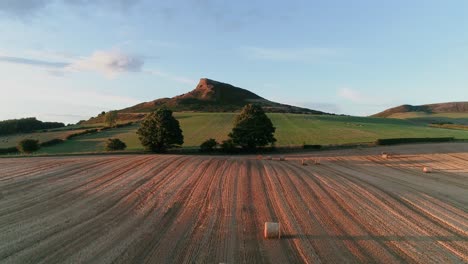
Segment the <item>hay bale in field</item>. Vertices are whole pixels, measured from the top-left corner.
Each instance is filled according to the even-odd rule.
[[[267,156],[266,159],[267,160],[272,160],[272,157],[271,156]]]
[[[279,160],[281,161],[285,161],[285,159],[286,161],[285,156],[280,156]]]
[[[320,158],[318,158],[314,160],[314,164],[316,165],[320,165],[321,163],[320,162]]]
[[[277,238],[280,239],[281,237],[280,223],[274,222],[265,222],[264,231],[264,238],[267,239]]]
[[[302,165],[305,166],[307,165],[307,163],[306,159],[302,159],[301,162]]]
[[[428,167],[423,167],[423,172],[426,173],[431,173],[432,172],[432,168]]]
[[[385,159],[389,159],[390,158],[390,154],[386,153],[384,154],[382,154],[382,158]]]

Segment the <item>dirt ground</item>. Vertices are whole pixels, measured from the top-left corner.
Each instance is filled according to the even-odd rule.
[[[286,161],[279,161],[277,155],[271,160],[259,160],[254,156],[211,156],[133,155],[0,159],[0,263],[7,263],[289,263],[468,263],[468,143],[452,143],[447,144],[425,144],[286,155]],[[268,221],[281,222],[283,235],[281,239],[263,240],[263,224]],[[433,173],[422,173],[424,165],[433,168]],[[389,159],[381,158],[381,150],[392,154]],[[320,165],[313,164],[319,157]],[[303,159],[307,162],[307,166],[301,165]]]

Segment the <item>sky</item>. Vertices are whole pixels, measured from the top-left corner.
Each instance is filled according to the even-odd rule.
[[[366,116],[403,104],[421,104],[456,101],[468,101],[468,0],[394,0],[390,1],[360,0],[329,0],[325,1],[303,0],[278,1],[274,0],[227,1],[217,0],[0,0],[0,120],[34,116],[41,120],[71,123],[94,116],[103,111],[119,109],[163,97],[171,97],[194,89],[200,78],[209,78],[247,89],[269,100],[340,114]]]

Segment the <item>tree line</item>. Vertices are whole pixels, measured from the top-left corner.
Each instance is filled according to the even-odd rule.
[[[64,127],[65,125],[64,123],[56,122],[44,122],[37,120],[34,116],[29,118],[13,119],[10,120],[0,121],[0,135],[7,135],[19,133],[29,133],[38,130],[50,129]]]

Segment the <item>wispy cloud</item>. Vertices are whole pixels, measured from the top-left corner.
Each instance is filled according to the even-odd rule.
[[[338,51],[334,49],[326,48],[274,48],[252,47],[242,47],[241,51],[246,57],[256,59],[276,61],[300,61],[307,62],[316,61],[320,59],[325,58],[333,57],[338,55]]]
[[[123,73],[140,72],[144,64],[144,61],[142,57],[126,53],[119,50],[111,50],[109,51],[97,51],[88,56],[82,57],[69,57],[67,61],[57,61],[44,58],[43,54],[41,54],[42,59],[18,57],[16,56],[8,56],[0,55],[0,62],[7,63],[12,63],[44,68],[50,73],[57,76],[61,76],[67,73],[74,72],[95,72],[103,75],[107,77],[114,77]]]
[[[37,66],[55,68],[61,68],[65,67],[69,64],[68,63],[62,62],[57,62],[41,60],[33,59],[19,57],[5,56],[1,56],[0,54],[0,62],[4,62],[11,63],[27,65],[33,66]]]
[[[88,56],[78,57],[56,52],[40,52],[28,51],[27,54],[32,55],[32,58],[19,57],[13,56],[5,56],[4,53],[0,53],[0,63],[12,63],[41,68],[51,75],[59,77],[65,76],[69,74],[81,72],[90,72],[99,74],[109,78],[113,78],[125,73],[133,73],[140,72],[146,74],[157,76],[180,83],[193,85],[197,83],[197,80],[159,70],[147,69],[143,69],[144,63],[148,56],[138,56],[123,52],[117,49],[106,51],[97,51]],[[62,58],[62,62],[54,60]]]

